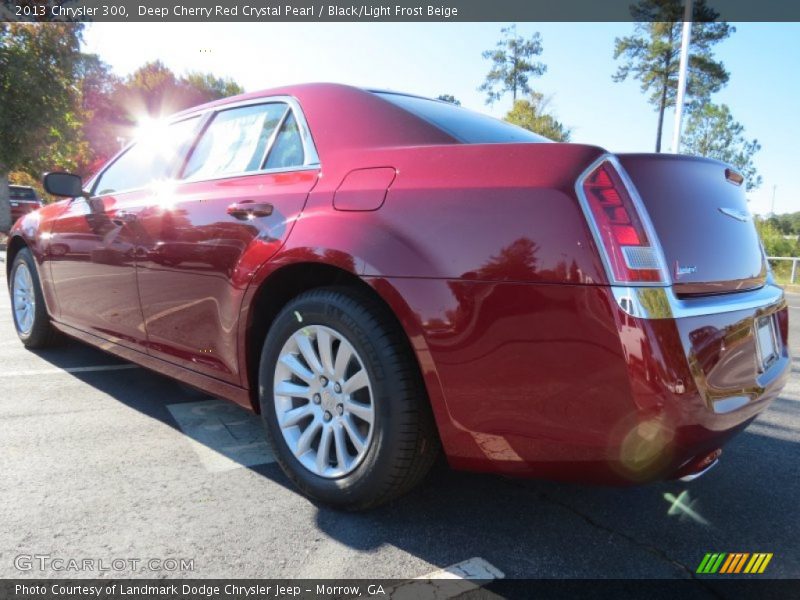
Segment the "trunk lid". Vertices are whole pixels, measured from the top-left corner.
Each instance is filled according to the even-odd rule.
[[[661,244],[676,294],[680,296],[702,295],[749,290],[764,286],[767,268],[742,185],[732,183],[726,174],[726,165],[715,160],[671,154],[619,154],[618,158],[639,194]]]

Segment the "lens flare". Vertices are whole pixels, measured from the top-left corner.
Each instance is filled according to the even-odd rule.
[[[137,144],[143,144],[154,151],[160,153],[164,151],[165,147],[170,146],[170,140],[168,124],[166,120],[154,118],[147,115],[142,115],[137,121],[137,125],[134,138]]]
[[[161,180],[152,182],[149,187],[156,205],[162,209],[169,210],[173,208],[177,201],[177,198],[175,194],[176,182],[172,180]]]
[[[677,497],[670,493],[665,493],[664,498],[670,505],[667,514],[671,516],[679,516],[679,518],[687,517],[696,522],[703,525],[709,525],[709,522],[701,516],[695,506],[697,501],[690,498],[688,491],[684,490]]]
[[[674,432],[665,422],[663,418],[656,417],[634,424],[624,437],[620,449],[620,463],[627,472],[628,476],[635,480],[640,479],[646,479],[652,474],[657,473],[669,458]]]

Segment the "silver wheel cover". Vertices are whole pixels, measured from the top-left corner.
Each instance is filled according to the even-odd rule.
[[[283,345],[276,366],[273,385],[275,410],[279,427],[290,450],[305,468],[319,476],[327,478],[341,477],[354,471],[363,460],[372,442],[375,417],[374,399],[368,373],[362,360],[351,343],[340,333],[329,327],[318,325],[310,325],[297,330]]]
[[[24,262],[20,262],[15,269],[12,287],[12,308],[17,329],[23,335],[28,335],[32,331],[34,323],[36,304],[33,279],[27,264]]]

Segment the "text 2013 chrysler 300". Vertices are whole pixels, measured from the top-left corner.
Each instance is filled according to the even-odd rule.
[[[436,100],[330,84],[310,84],[242,95],[186,111],[144,134],[83,185],[76,176],[53,172],[44,179],[50,193],[71,198],[26,215],[11,231],[7,262],[16,328],[27,347],[42,347],[59,331],[260,413],[279,464],[305,494],[345,508],[367,508],[396,496],[420,481],[442,447],[452,467],[527,476],[615,483],[695,476],[715,463],[722,443],[749,423],[779,392],[788,377],[787,310],[782,290],[775,285],[750,218],[739,175],[717,161],[672,155],[610,154],[595,146],[552,143],[523,129]]]

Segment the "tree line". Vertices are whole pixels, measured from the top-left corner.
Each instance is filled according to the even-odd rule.
[[[767,217],[756,219],[756,226],[761,236],[767,256],[780,256],[787,257],[800,256],[800,212],[778,215],[771,215]]]
[[[177,75],[159,61],[146,64],[127,77],[118,77],[98,56],[81,52],[83,23],[0,23],[0,220],[0,232],[9,229],[8,182],[38,185],[40,173],[57,167],[89,175],[119,149],[122,142],[131,138],[137,121],[144,114],[156,116],[244,91],[235,81],[195,72]],[[735,27],[716,20],[719,15],[702,0],[695,0],[686,95],[687,122],[682,138],[682,152],[715,158],[733,165],[742,173],[750,191],[762,183],[752,158],[761,149],[757,140],[746,137],[743,125],[736,121],[727,105],[712,103],[712,96],[728,83],[730,75],[723,63],[714,57],[714,46],[734,33]],[[612,81],[636,80],[656,114],[655,152],[661,152],[665,111],[675,107],[681,37],[683,0],[641,0],[631,8],[635,21],[631,35],[614,39],[613,56],[619,63]],[[544,48],[540,33],[522,36],[514,25],[502,28],[497,44],[481,54],[491,67],[479,88],[490,105],[511,94],[511,107],[504,119],[558,142],[568,142],[573,131],[550,110],[550,99],[534,89],[532,82],[548,70],[541,58]],[[445,93],[440,99],[460,105],[456,98]]]
[[[748,139],[742,124],[736,121],[727,105],[712,103],[712,96],[728,83],[730,75],[723,63],[714,57],[713,47],[734,33],[736,28],[725,22],[717,21],[719,14],[703,0],[694,0],[685,107],[687,119],[681,140],[681,151],[687,154],[716,158],[734,166],[743,174],[748,190],[756,189],[763,182],[754,164],[754,157],[761,147],[756,139]],[[632,35],[614,39],[613,56],[619,63],[611,80],[621,82],[631,79],[638,81],[642,92],[656,112],[655,152],[661,152],[665,113],[676,105],[684,0],[641,0],[630,8],[634,19]],[[491,67],[478,90],[486,93],[486,103],[491,105],[511,93],[512,105],[504,119],[560,143],[570,141],[572,129],[559,121],[549,109],[549,99],[532,88],[531,81],[547,72],[547,65],[539,60],[544,48],[541,36],[538,32],[526,38],[518,34],[516,26],[501,28],[501,37],[494,48],[484,51],[483,58],[490,61]],[[439,99],[455,101],[452,95],[442,95]]]
[[[119,77],[96,55],[81,52],[84,25],[80,23],[0,23],[0,169],[0,233],[10,228],[9,182],[37,187],[41,194],[40,180],[41,172],[58,169],[89,175],[118,151],[125,142],[133,137],[137,122],[145,115],[155,117],[168,114],[199,104],[243,92],[243,88],[231,79],[218,78],[208,73],[193,72],[177,75],[159,61],[146,63],[127,77]]]

